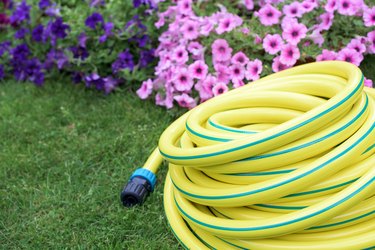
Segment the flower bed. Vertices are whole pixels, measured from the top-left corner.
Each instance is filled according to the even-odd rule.
[[[273,72],[277,72],[293,66],[309,62],[327,60],[340,60],[347,61],[359,66],[365,54],[375,54],[375,7],[361,0],[331,0],[325,1],[311,0],[297,1],[267,0],[255,1],[251,0],[231,1],[202,1],[182,0],[165,7],[165,11],[157,13],[159,18],[155,24],[157,28],[164,27],[168,28],[159,37],[159,45],[155,52],[159,62],[155,69],[155,78],[145,81],[137,92],[140,98],[145,99],[155,94],[156,104],[170,108],[176,103],[181,107],[192,108],[199,103],[229,90],[247,84]],[[370,87],[373,81],[366,79],[365,84]]]
[[[156,37],[153,14],[158,1],[149,0],[125,1],[116,1],[92,0],[88,2],[71,0],[63,1],[58,4],[49,0],[31,1],[24,0],[16,2],[9,0],[0,0],[0,79],[13,77],[19,81],[30,81],[42,86],[46,78],[59,78],[61,74],[70,74],[74,83],[84,82],[87,87],[92,87],[108,93],[120,84],[133,81],[138,82],[152,75],[152,69],[154,58],[154,49]]]

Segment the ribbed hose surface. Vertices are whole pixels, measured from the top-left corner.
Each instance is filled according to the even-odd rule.
[[[165,182],[164,197],[165,211],[170,225],[175,235],[187,249],[365,249],[375,246],[375,114],[374,109],[375,93],[373,89],[363,88],[363,75],[356,66],[344,62],[331,61],[304,65],[274,74],[205,102],[187,113],[170,125],[161,136],[158,147],[143,167],[155,173],[163,157],[169,162],[169,171]]]

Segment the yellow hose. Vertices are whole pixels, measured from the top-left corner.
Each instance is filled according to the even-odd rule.
[[[191,249],[368,249],[375,246],[375,91],[363,86],[363,75],[357,67],[345,62],[330,61],[303,65],[274,74],[214,98],[198,106],[175,121],[161,135],[158,146],[143,167],[155,174],[163,158],[169,162],[169,171],[165,182],[164,195],[165,212],[173,232],[184,247]]]

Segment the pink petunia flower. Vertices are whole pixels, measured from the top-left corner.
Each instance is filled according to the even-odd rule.
[[[280,61],[280,56],[278,56],[273,59],[272,68],[273,72],[278,72],[286,69],[290,67],[289,66],[284,64]]]
[[[246,77],[247,80],[251,80],[253,81],[258,80],[263,69],[263,67],[262,62],[258,59],[253,60],[255,61],[251,61],[247,64]]]
[[[216,71],[216,76],[218,81],[220,82],[227,83],[225,84],[229,83],[231,75],[229,69],[226,65],[220,64],[215,64],[214,67]]]
[[[174,96],[174,100],[176,100],[180,107],[188,108],[190,109],[194,108],[197,104],[195,99],[192,98],[192,97],[185,93],[181,94],[183,95],[178,95]]]
[[[193,41],[194,42],[190,42],[187,48],[188,51],[192,54],[192,58],[195,60],[204,60],[204,48],[199,42]]]
[[[254,4],[253,0],[242,0],[242,2],[245,6],[247,10],[253,10],[254,8]]]
[[[147,79],[149,80],[143,82],[141,86],[136,92],[138,96],[142,99],[147,99],[152,92],[153,88],[153,81],[151,79]]]
[[[280,35],[278,34],[273,34],[275,35],[267,34],[263,40],[263,47],[266,52],[272,55],[273,55],[279,52],[284,44],[282,39]]]
[[[353,49],[357,51],[358,53],[362,54],[366,52],[366,48],[365,44],[361,41],[363,39],[359,38],[355,38],[353,39],[347,44],[346,48]]]
[[[300,52],[297,46],[290,44],[286,44],[288,45],[284,45],[281,51],[280,58],[280,62],[288,66],[293,66],[297,61],[300,57]]]
[[[373,81],[371,79],[365,78],[364,80],[364,84],[367,88],[368,87],[372,88],[373,86]]]
[[[193,13],[192,8],[192,0],[180,0],[176,2],[178,3],[177,4],[178,12],[184,15],[188,15],[188,16],[192,14]]]
[[[175,48],[172,54],[172,60],[173,60],[178,64],[184,64],[188,61],[189,57],[188,56],[188,52],[187,52],[185,47],[183,46],[179,46]]]
[[[219,61],[225,61],[230,60],[232,51],[232,48],[230,48],[226,40],[224,39],[216,39],[213,43],[211,47],[214,60]]]
[[[204,36],[208,36],[214,28],[214,24],[213,20],[209,17],[204,17],[201,23],[200,30],[200,34]]]
[[[193,78],[200,79],[204,79],[206,76],[208,72],[208,67],[205,63],[204,61],[198,60],[199,61],[195,61],[193,64],[189,65],[188,70],[190,74]]]
[[[232,79],[233,87],[234,88],[238,88],[245,85],[244,81],[242,80],[236,79]]]
[[[176,90],[181,91],[190,91],[194,83],[187,69],[185,68],[179,68],[179,70],[175,70],[178,72],[175,72],[175,76],[173,79],[174,85]]]
[[[371,7],[373,8],[366,8],[364,11],[363,16],[364,24],[366,27],[370,27],[375,25],[375,7]]]
[[[225,83],[221,82],[218,83],[214,86],[212,90],[215,97],[216,96],[220,95],[228,91],[228,87]]]
[[[338,0],[328,0],[324,8],[325,8],[326,12],[328,12],[333,13],[336,9],[337,11],[338,5]]]
[[[242,25],[242,20],[240,17],[230,14],[226,14],[224,17],[219,19],[218,22],[218,26],[216,29],[217,34],[223,34],[223,33],[232,31],[235,27]]]
[[[369,44],[367,49],[370,54],[375,54],[375,30],[370,32],[367,35],[367,40]]]
[[[336,60],[337,56],[337,53],[336,52],[325,49],[323,49],[322,54],[321,54],[316,57],[316,61],[323,61],[332,60]]]
[[[250,32],[249,28],[243,27],[242,29],[241,27],[241,32],[245,35],[251,34],[250,33]]]
[[[308,1],[309,0],[306,0],[301,3],[302,10],[303,8],[303,13],[307,13],[310,12],[315,9],[318,5],[317,3]]]
[[[254,14],[259,17],[261,23],[266,26],[271,26],[275,24],[279,23],[279,18],[281,17],[282,13],[277,9],[271,5],[270,4],[266,4],[257,12]]]
[[[283,10],[283,12],[286,16],[291,17],[295,17],[300,18],[304,14],[304,10],[300,3],[296,1],[288,5],[284,5]]]
[[[234,64],[229,67],[229,71],[231,76],[232,81],[234,79],[242,80],[245,76],[245,69],[242,65],[238,64]]]
[[[194,21],[189,20],[185,22],[181,28],[181,31],[185,39],[192,40],[198,38],[199,34],[199,23],[198,23]]]
[[[312,41],[320,47],[322,46],[325,40],[323,36],[321,34],[321,30],[319,29],[314,29],[310,36],[309,37]]]
[[[262,38],[258,35],[256,33],[254,40],[254,44],[261,44],[262,42]]]
[[[332,25],[334,17],[334,14],[330,12],[323,13],[325,14],[320,15],[318,19],[321,21],[319,25],[319,28],[323,30],[329,30]]]
[[[231,63],[234,64],[239,64],[243,66],[247,64],[249,60],[248,57],[242,52],[240,51],[233,55],[233,57],[231,59]]]
[[[282,20],[281,25],[281,27],[283,30],[292,25],[298,24],[298,20],[295,18],[293,18],[285,16]]]
[[[337,60],[344,61],[351,63],[357,66],[359,66],[363,58],[362,54],[358,53],[356,50],[347,48],[344,48],[338,52]]]
[[[338,12],[343,15],[354,16],[357,10],[357,9],[354,3],[353,4],[353,0],[338,0]]]
[[[202,101],[204,101],[214,96],[213,95],[212,89],[214,85],[218,82],[216,77],[213,76],[209,74],[205,79],[198,82],[195,86],[196,90],[198,90],[201,100]]]
[[[302,39],[306,37],[307,29],[305,25],[301,23],[293,23],[289,25],[288,25],[283,29],[282,36],[287,42],[293,45],[297,45],[300,41]]]

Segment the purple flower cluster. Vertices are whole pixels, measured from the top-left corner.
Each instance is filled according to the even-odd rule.
[[[0,80],[13,75],[17,81],[30,81],[39,86],[44,83],[45,78],[54,76],[54,74],[71,74],[74,83],[84,82],[87,87],[93,87],[103,92],[108,93],[115,89],[119,84],[125,82],[127,75],[122,71],[146,70],[148,65],[154,61],[154,51],[150,37],[146,33],[148,28],[143,23],[142,15],[147,8],[156,8],[159,1],[140,1],[139,6],[134,2],[134,7],[145,6],[145,8],[139,9],[140,15],[136,15],[129,20],[123,20],[124,27],[116,26],[112,16],[102,16],[101,9],[107,8],[104,0],[94,0],[90,2],[90,8],[83,11],[89,11],[82,26],[78,29],[73,17],[63,15],[57,2],[50,0],[39,0],[37,5],[28,4],[26,0],[13,4],[10,0],[0,0],[0,8],[5,7],[6,11],[0,14]],[[139,79],[130,79],[135,81],[141,81],[145,74],[138,74]],[[73,20],[74,26],[68,21]],[[131,2],[129,7],[133,8]]]
[[[143,82],[137,93],[142,100],[150,97],[154,91],[156,104],[170,108],[176,103],[181,107],[192,108],[200,102],[221,94],[232,88],[238,88],[249,82],[257,80],[265,70],[276,72],[289,68],[297,64],[306,62],[308,48],[313,45],[323,52],[319,55],[315,52],[316,61],[327,60],[342,60],[359,65],[363,59],[365,54],[374,54],[375,38],[375,7],[366,6],[362,0],[329,0],[325,1],[307,0],[284,3],[284,0],[264,0],[260,1],[246,0],[240,1],[245,15],[241,17],[228,12],[224,5],[218,5],[220,10],[210,16],[198,15],[193,11],[194,0],[179,0],[163,12],[158,13],[159,20],[154,24],[158,28],[167,25],[167,30],[160,35],[159,40],[160,44],[155,53],[160,60],[155,69],[155,78]],[[346,44],[341,43],[339,47],[328,46],[330,50],[325,48],[326,38],[336,17],[354,16],[362,19],[364,27],[373,27],[365,36],[356,36]],[[253,39],[253,43],[245,43],[253,50],[247,55],[236,43],[235,39],[226,39],[232,34],[239,36],[248,41]],[[264,33],[254,33],[245,21],[248,15],[253,16],[251,25],[261,25]],[[370,80],[366,79],[366,85],[372,84]],[[213,36],[217,39],[206,39]],[[332,49],[338,49],[335,53]]]

